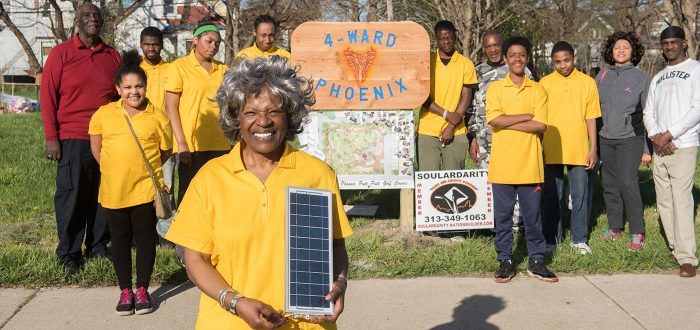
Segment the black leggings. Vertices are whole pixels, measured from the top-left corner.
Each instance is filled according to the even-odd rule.
[[[132,236],[136,245],[137,288],[142,287],[148,288],[155,261],[157,239],[156,224],[157,220],[153,203],[149,203],[118,209],[105,209],[106,214],[112,239],[112,260],[120,289],[132,288],[132,267],[131,256]]]
[[[602,163],[601,172],[604,199],[608,221],[608,228],[618,231],[624,231],[624,214],[628,220],[630,233],[635,234],[645,234],[644,214],[643,216],[644,206],[642,202],[639,184],[639,164],[643,153],[645,140],[644,135],[621,139],[612,139],[600,138],[600,150]]]

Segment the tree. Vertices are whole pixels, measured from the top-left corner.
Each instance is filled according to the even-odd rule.
[[[225,58],[225,62],[230,65],[233,61],[235,54],[243,47],[251,46],[253,42],[252,32],[255,18],[260,15],[265,14],[272,16],[278,21],[277,42],[279,44],[284,41],[288,31],[291,31],[299,25],[307,21],[318,20],[321,16],[321,6],[318,1],[308,0],[261,0],[245,8],[241,8],[242,4],[240,0],[230,0],[226,2],[227,9],[226,26],[226,34],[224,41],[226,47]]]
[[[697,1],[665,0],[663,1],[665,13],[667,14],[669,20],[668,24],[679,26],[684,30],[688,44],[688,55],[692,58],[697,58],[698,52],[698,47],[697,24],[699,11],[700,7]]]
[[[232,63],[235,55],[240,49],[239,35],[241,22],[240,21],[240,0],[229,0],[226,2],[227,14],[226,27],[224,40],[225,48],[225,63],[230,66]]]
[[[59,41],[63,41],[68,40],[68,36],[72,34],[72,25],[69,32],[64,26],[63,11],[55,0],[47,0],[47,3],[50,5],[54,12],[53,19],[50,20],[51,24],[51,29],[53,33],[55,39]]]
[[[124,2],[121,0],[99,0],[100,6],[102,12],[103,24],[101,35],[106,44],[113,45],[116,38],[117,27],[121,22],[138,8],[144,4],[145,0],[135,0],[132,4],[125,8],[123,7]],[[81,4],[87,1],[79,0],[71,0],[74,4],[76,9]]]
[[[330,14],[328,19],[335,21],[374,22],[388,20],[387,8],[392,5],[391,1],[371,0],[325,0],[324,7]],[[392,9],[392,16],[393,14],[393,7]]]
[[[488,30],[501,28],[520,14],[532,12],[533,8],[531,1],[523,0],[504,1],[500,0],[450,0],[444,1],[436,0],[430,1],[424,0],[416,6],[406,5],[406,10],[421,8],[426,8],[439,15],[427,15],[415,18],[429,29],[432,33],[432,25],[438,20],[443,19],[453,21],[459,33],[458,38],[458,43],[461,47],[462,52],[468,57],[475,58],[480,50],[480,39],[482,34]],[[426,22],[425,18],[430,18]]]
[[[14,34],[27,56],[30,69],[27,73],[31,75],[36,75],[41,72],[42,68],[36,56],[33,51],[31,46],[27,40],[24,35],[18,28],[11,19],[2,2],[0,2],[0,19],[9,30]]]

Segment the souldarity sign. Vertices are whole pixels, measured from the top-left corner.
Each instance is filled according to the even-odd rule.
[[[449,231],[494,228],[493,216],[493,206],[491,186],[487,181],[487,170],[458,170],[454,171],[423,171],[415,173],[416,231]]]

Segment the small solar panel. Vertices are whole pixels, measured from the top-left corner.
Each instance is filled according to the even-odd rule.
[[[332,264],[333,266],[332,249],[332,193],[326,190],[292,187],[287,187],[286,261],[286,311],[291,313],[313,315],[333,315],[333,303],[326,301],[324,297],[331,289],[333,281]]]

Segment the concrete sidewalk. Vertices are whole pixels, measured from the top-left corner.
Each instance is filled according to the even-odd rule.
[[[339,327],[345,329],[700,329],[700,278],[683,279],[675,275],[624,274],[611,276],[595,275],[563,277],[555,284],[544,283],[520,273],[510,284],[495,284],[491,278],[457,277],[440,277],[388,280],[381,279],[351,281],[346,300],[346,309],[339,321]],[[118,288],[50,288],[37,290],[17,289],[0,289],[0,324],[9,329],[192,329],[196,319],[199,291],[188,282],[176,287],[162,287],[151,289],[157,301],[157,309],[153,314],[119,317],[113,311],[118,295]]]

